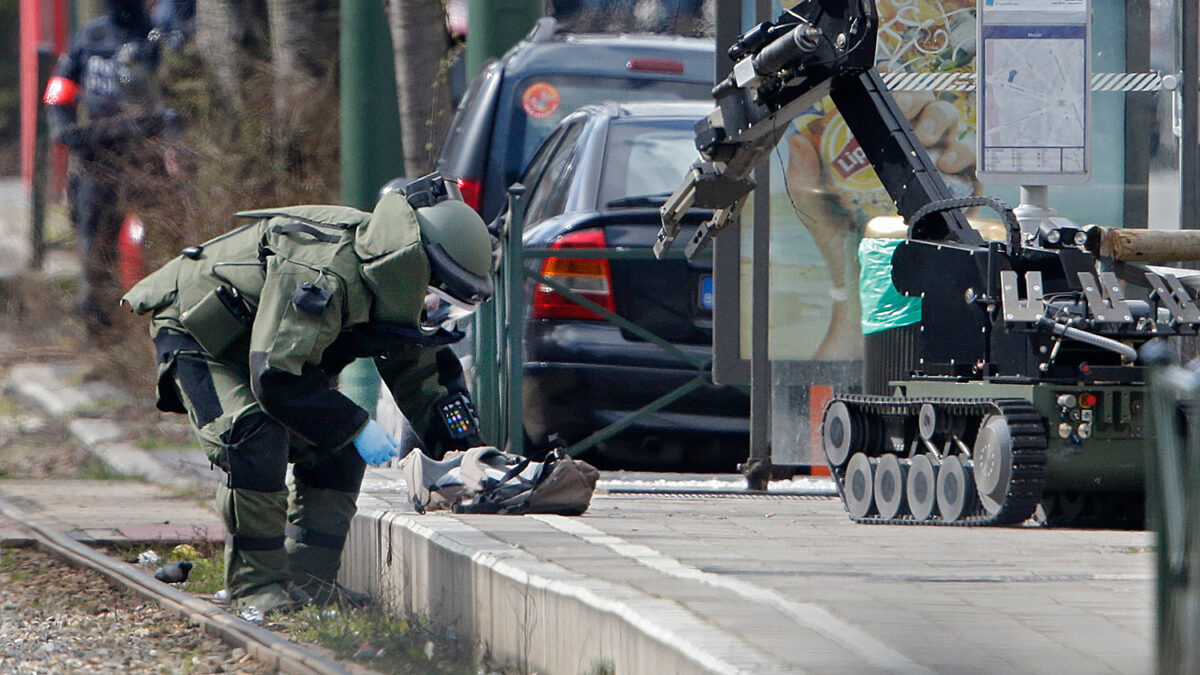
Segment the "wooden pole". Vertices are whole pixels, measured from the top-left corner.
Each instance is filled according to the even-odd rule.
[[[1153,263],[1200,261],[1200,231],[1188,230],[1173,231],[1130,229],[1104,228],[1101,240],[1101,255],[1128,262],[1138,262]]]

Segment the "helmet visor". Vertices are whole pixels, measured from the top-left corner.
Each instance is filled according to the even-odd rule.
[[[421,315],[421,327],[427,330],[434,330],[441,328],[454,331],[456,323],[469,317],[476,311],[477,305],[464,302],[456,298],[440,288],[429,286]]]
[[[462,302],[477,304],[490,299],[494,291],[493,283],[490,276],[478,276],[455,262],[440,244],[426,244],[426,251],[434,284],[448,294]]]

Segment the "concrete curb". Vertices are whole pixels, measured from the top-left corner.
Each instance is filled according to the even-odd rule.
[[[619,673],[758,673],[787,671],[791,667],[701,619],[669,598],[652,596],[633,588],[585,576],[506,544],[452,516],[404,514],[360,506],[343,560],[342,583],[392,601],[398,610],[426,615],[435,626],[487,647],[492,654],[528,671],[554,673],[582,673],[606,663]]]

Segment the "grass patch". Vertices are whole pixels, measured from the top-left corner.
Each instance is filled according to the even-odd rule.
[[[211,508],[213,500],[215,496],[215,487],[195,484],[188,484],[184,485],[172,485],[167,487],[168,492],[173,496],[191,501],[202,507]]]
[[[84,402],[74,408],[72,412],[79,415],[88,416],[96,416],[119,409],[122,405],[120,401],[114,398],[108,397],[103,397]]]
[[[309,606],[281,619],[282,625],[293,638],[327,647],[341,657],[361,663],[385,675],[414,674],[474,675],[481,672],[506,672],[481,663],[463,646],[436,634],[430,629],[426,620],[420,618],[395,616],[377,604],[363,608],[341,609],[325,609]]]
[[[332,651],[340,658],[358,663],[384,675],[510,675],[521,672],[493,662],[488,656],[433,631],[425,618],[394,615],[377,603],[362,608],[321,608],[310,604],[291,614],[272,617],[271,629],[281,629],[292,639],[322,646]],[[210,595],[224,588],[224,558],[222,545],[209,542],[177,545],[141,544],[113,547],[109,554],[134,565],[145,551],[153,551],[160,561],[141,568],[152,575],[157,567],[180,560],[193,562],[188,581],[173,585],[179,590],[198,595]],[[611,663],[602,660],[592,663],[586,675],[612,675]],[[0,572],[11,564],[5,552],[0,551]]]
[[[0,552],[0,572],[6,575],[10,581],[17,582],[28,580],[33,576],[29,571],[18,568],[18,561],[11,550],[5,549]]]
[[[601,659],[590,663],[589,667],[584,671],[584,675],[615,675],[616,672],[614,663],[610,660],[606,659]]]
[[[143,434],[132,444],[137,448],[149,451],[160,450],[186,450],[195,447],[194,444],[182,445],[170,439],[163,438],[149,434]]]
[[[172,562],[185,560],[193,563],[187,581],[172,585],[177,589],[190,593],[202,595],[210,595],[224,588],[224,557],[222,545],[209,542],[197,542],[174,546],[166,544],[138,544],[116,547],[111,554],[129,563],[137,563],[139,556],[148,551],[153,551],[160,561],[152,566],[144,566],[143,569],[152,575],[158,567]]]
[[[143,476],[128,475],[114,470],[106,463],[97,457],[89,455],[83,460],[82,464],[75,472],[75,478],[86,480],[125,481],[136,480],[144,480]]]

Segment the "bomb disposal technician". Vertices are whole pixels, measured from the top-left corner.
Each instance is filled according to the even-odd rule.
[[[452,324],[492,295],[492,241],[481,218],[465,203],[447,197],[444,184],[436,174],[382,197],[371,214],[343,206],[303,206],[242,212],[253,222],[199,246],[191,247],[131,289],[122,300],[136,313],[150,315],[159,372],[158,408],[188,415],[211,460],[228,474],[216,498],[227,530],[225,584],[233,608],[284,611],[311,599],[323,604],[336,598],[340,557],[366,464],[378,464],[398,454],[395,440],[364,410],[336,390],[331,381],[353,358],[372,356],[386,385],[432,455],[483,444],[460,364],[448,345],[461,337]],[[292,485],[284,482],[288,461],[294,464]]]

